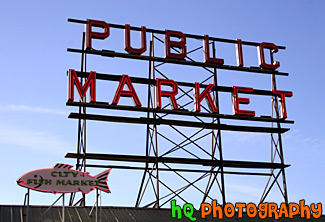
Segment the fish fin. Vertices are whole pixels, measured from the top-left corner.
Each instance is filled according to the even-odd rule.
[[[56,168],[69,169],[73,167],[73,166],[68,164],[62,163],[58,163],[52,168]]]
[[[80,191],[84,194],[88,194],[89,193],[93,190],[95,189],[92,187],[88,189],[80,189],[79,187],[79,191]]]
[[[98,185],[96,187],[101,190],[105,192],[111,193],[109,192],[111,192],[108,186],[107,181],[108,174],[110,173],[111,169],[109,169],[100,173],[95,176],[94,176]]]

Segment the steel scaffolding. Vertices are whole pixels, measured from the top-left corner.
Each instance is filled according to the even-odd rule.
[[[77,73],[83,83],[88,75],[86,71],[86,54],[129,59],[148,60],[148,78],[130,77],[132,83],[147,85],[147,106],[143,107],[116,105],[102,102],[86,102],[85,98],[78,102],[68,101],[66,105],[79,107],[79,113],[70,113],[69,118],[78,119],[78,140],[77,153],[67,153],[66,158],[77,158],[77,169],[86,171],[86,167],[112,168],[130,170],[142,170],[143,174],[135,204],[136,207],[149,207],[158,208],[165,207],[168,202],[175,198],[185,203],[189,202],[183,194],[189,189],[194,190],[201,196],[200,203],[216,199],[220,200],[219,205],[225,205],[227,201],[225,174],[263,176],[268,178],[264,191],[259,202],[264,201],[276,184],[286,204],[288,200],[285,173],[285,168],[290,165],[285,165],[281,135],[290,129],[280,127],[282,123],[294,123],[280,116],[278,95],[272,93],[276,88],[276,75],[288,76],[287,73],[253,67],[245,67],[200,63],[191,58],[191,54],[199,50],[205,50],[200,46],[188,51],[185,60],[162,58],[155,56],[155,44],[164,44],[163,40],[157,37],[165,31],[151,29],[147,29],[147,33],[151,33],[149,56],[137,55],[104,50],[86,49],[83,42],[83,49],[68,49],[68,51],[82,53],[81,71]],[[271,76],[271,91],[254,89],[251,94],[270,96],[272,105],[271,117],[259,117],[232,115],[213,113],[202,103],[203,112],[196,112],[192,109],[194,102],[191,92],[195,83],[178,82],[179,92],[176,99],[180,107],[179,111],[171,109],[169,104],[159,109],[155,108],[155,78],[170,79],[168,75],[160,69],[167,64],[174,64],[199,67],[205,72],[208,77],[200,80],[200,88],[204,90],[209,84],[214,84],[212,91],[213,103],[219,108],[220,104],[219,97],[220,92],[232,93],[232,87],[218,85],[218,73],[219,69],[267,74]],[[98,154],[91,153],[86,151],[86,120],[142,124],[146,125],[146,139],[145,156],[128,155]],[[222,135],[223,130],[230,131],[265,133],[271,134],[271,162],[262,162],[225,160],[223,156]],[[92,114],[85,113],[87,107],[93,108],[121,110],[147,114],[141,118]],[[112,161],[123,161],[133,163],[143,163],[144,167],[117,165],[86,164],[86,159]],[[221,123],[224,119],[270,123],[271,127],[233,125]],[[164,172],[169,172],[184,182],[176,188],[169,185],[170,180],[166,180],[160,175]],[[233,44],[237,41],[210,37],[209,45],[212,49],[212,57],[217,59],[215,42],[221,42]],[[107,81],[120,81],[122,75],[102,74],[97,72],[97,79]],[[200,140],[211,138],[209,147],[200,145]],[[202,36],[186,34],[186,37],[202,41]],[[160,143],[161,141],[168,142],[172,147],[162,149]],[[259,43],[242,41],[244,45],[258,46]],[[70,22],[85,24],[87,21],[69,19]],[[122,25],[110,24],[111,28],[124,29]],[[85,195],[76,204],[85,205]],[[174,134],[181,138],[180,143],[174,140]],[[72,194],[69,205],[74,205],[74,196]],[[131,30],[140,31],[140,27],[131,27]],[[270,171],[268,172],[252,171],[253,169]],[[219,193],[211,192],[213,187],[217,189]],[[273,64],[273,52],[269,55]],[[174,52],[179,53],[178,48],[173,48]],[[241,169],[250,169],[246,173]],[[195,177],[187,176],[191,172]],[[286,49],[282,45],[278,49]],[[183,130],[190,127],[191,131]],[[180,116],[186,119],[179,120]],[[144,198],[147,194],[148,198]]]

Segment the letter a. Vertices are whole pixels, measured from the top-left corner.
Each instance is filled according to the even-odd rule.
[[[112,103],[113,105],[117,105],[121,96],[128,97],[132,97],[132,99],[135,105],[137,106],[141,106],[141,103],[138,97],[130,79],[128,75],[123,75],[121,79],[118,87],[116,92]],[[129,90],[125,90],[123,89],[125,85],[125,83],[128,89]]]

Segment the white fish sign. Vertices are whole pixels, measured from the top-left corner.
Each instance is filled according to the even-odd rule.
[[[111,169],[106,170],[94,176],[90,176],[89,173],[71,169],[74,166],[67,164],[62,163],[58,163],[52,168],[40,169],[29,172],[20,177],[17,181],[18,185],[35,190],[44,192],[59,193],[64,193],[81,192],[86,194],[95,189],[96,188],[109,193],[111,192],[108,186],[107,181],[108,174],[109,174]]]

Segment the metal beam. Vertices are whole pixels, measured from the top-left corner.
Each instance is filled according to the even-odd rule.
[[[67,50],[68,52],[83,53],[98,55],[109,57],[113,57],[133,59],[161,62],[174,64],[194,66],[201,67],[206,67],[222,69],[229,70],[234,70],[239,71],[256,73],[265,74],[272,74],[277,75],[288,76],[289,74],[284,72],[280,72],[275,70],[268,69],[264,69],[257,67],[243,67],[227,65],[222,65],[215,63],[194,62],[180,59],[176,59],[156,57],[148,56],[123,53],[113,51],[103,50],[87,49],[85,50],[69,48]]]
[[[83,157],[87,159],[100,160],[123,161],[130,162],[153,163],[163,162],[166,163],[185,164],[189,164],[207,166],[219,166],[221,162],[220,160],[202,159],[185,158],[163,157],[146,156],[128,155],[104,154],[90,153],[86,153]],[[285,168],[291,166],[284,164],[278,163],[262,162],[242,161],[222,160],[223,167],[240,168],[245,168],[266,169],[270,169]],[[80,158],[80,155],[73,153],[67,153],[65,157],[68,158]]]
[[[128,111],[147,112],[151,113],[152,112],[168,114],[181,115],[187,116],[210,117],[239,120],[251,121],[270,122],[278,122],[292,124],[294,123],[294,121],[285,119],[281,119],[273,118],[265,116],[257,117],[246,116],[236,115],[232,115],[213,113],[192,112],[184,109],[175,110],[165,109],[159,109],[143,107],[130,106],[118,105],[111,105],[106,102],[89,102],[91,103],[67,101],[66,105],[69,106],[85,107],[94,108],[107,109],[124,110]]]
[[[105,168],[122,169],[141,170],[149,170],[145,167],[141,167],[127,166],[107,165],[89,164],[88,165],[87,163],[86,167],[101,168]],[[218,173],[218,171],[214,170],[203,170],[187,169],[183,169],[171,168],[173,169],[165,168],[159,168],[160,171],[173,171],[180,172],[199,173]],[[224,171],[224,174],[243,175],[247,175],[264,176],[270,176],[273,174],[269,173],[265,173],[247,172],[238,172],[228,171]],[[156,170],[156,168],[149,168],[152,170]]]
[[[127,117],[115,116],[108,116],[104,115],[88,114],[71,113],[67,118],[78,119],[95,120],[99,121],[116,122],[125,123],[146,124],[167,125],[180,126],[200,128],[211,129],[218,129],[232,131],[249,132],[272,133],[284,133],[288,131],[288,128],[281,128],[281,129],[266,127],[244,126],[236,125],[218,124],[186,121],[166,119],[142,118]]]

